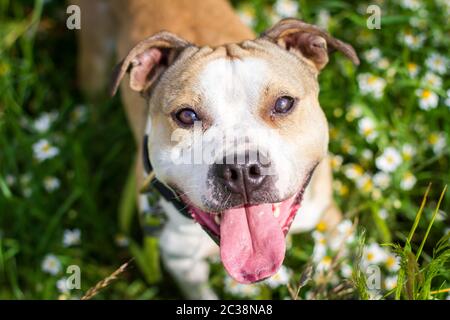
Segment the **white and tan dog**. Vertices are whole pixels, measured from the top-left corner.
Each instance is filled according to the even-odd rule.
[[[330,36],[319,28],[294,19],[284,19],[255,40],[244,39],[251,35],[244,26],[242,40],[239,32],[229,37],[238,39],[210,46],[196,44],[179,36],[196,32],[195,22],[185,24],[186,32],[170,25],[161,25],[161,31],[141,41],[128,53],[120,65],[114,78],[113,93],[117,90],[122,78],[129,72],[129,82],[123,86],[125,103],[139,146],[145,133],[149,137],[145,148],[157,179],[180,196],[195,220],[182,216],[172,204],[162,198],[161,203],[169,218],[160,239],[163,261],[189,298],[215,298],[208,286],[208,265],[205,258],[220,251],[221,261],[229,274],[239,282],[248,283],[262,280],[274,274],[283,262],[285,251],[285,237],[287,233],[311,230],[322,219],[326,219],[328,225],[335,225],[340,218],[339,211],[333,206],[330,168],[327,160],[328,128],[326,119],[318,101],[318,75],[328,62],[328,53],[335,50],[341,51],[357,65],[359,61],[352,47]],[[200,10],[208,15],[208,6],[218,20],[212,24],[231,22],[233,31],[240,24],[224,1],[193,1],[185,10]],[[142,108],[129,89],[143,95],[146,106]],[[217,3],[224,13],[222,18],[213,8]],[[143,176],[142,165],[138,163],[139,176]],[[183,5],[186,1],[174,1],[172,5]],[[202,228],[220,245],[215,244]],[[157,1],[148,1],[152,6]],[[227,33],[227,29],[216,31]],[[147,132],[143,127],[147,121]],[[178,31],[176,35],[168,31]]]

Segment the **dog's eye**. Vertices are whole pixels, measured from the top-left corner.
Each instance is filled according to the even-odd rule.
[[[179,110],[175,115],[176,120],[180,123],[185,126],[190,126],[194,125],[194,122],[200,120],[198,116],[195,112],[195,111],[189,108],[186,108]]]
[[[276,101],[273,110],[274,113],[284,114],[288,112],[293,108],[295,100],[292,97],[288,96],[281,96],[283,97],[279,97]]]

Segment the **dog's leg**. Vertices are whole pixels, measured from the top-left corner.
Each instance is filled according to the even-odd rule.
[[[180,288],[185,296],[190,299],[217,299],[216,295],[209,286],[209,265],[206,259],[207,257],[218,253],[218,247],[201,228],[200,226],[189,219],[184,217],[177,211],[173,205],[164,200],[159,202],[168,216],[168,221],[164,229],[160,238],[161,255],[166,268],[176,280]]]
[[[78,79],[79,85],[83,92],[91,99],[100,96],[105,96],[108,94],[107,89],[111,73],[111,69],[114,63],[115,23],[112,11],[108,0],[72,0],[70,2],[80,7],[81,11],[81,28],[78,32],[79,58],[78,65]]]

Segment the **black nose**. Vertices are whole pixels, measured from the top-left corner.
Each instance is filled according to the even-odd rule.
[[[262,187],[267,177],[265,169],[271,165],[268,159],[260,155],[257,156],[255,160],[249,159],[248,154],[244,157],[235,156],[232,164],[226,163],[230,161],[229,157],[223,159],[223,164],[215,164],[215,171],[216,175],[219,179],[231,192],[241,194],[248,203],[252,193]],[[238,160],[244,158],[242,162]]]

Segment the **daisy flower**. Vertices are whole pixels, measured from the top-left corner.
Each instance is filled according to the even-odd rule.
[[[418,65],[414,63],[411,62],[407,64],[407,70],[410,77],[415,78],[419,72],[420,69]]]
[[[445,136],[441,133],[434,132],[429,135],[427,141],[428,139],[428,143],[432,146],[433,150],[436,154],[440,154],[444,149],[446,145],[446,141]]]
[[[431,72],[427,72],[424,77],[423,80],[424,85],[427,86],[435,88],[441,88],[442,84],[442,79],[438,76],[435,74]]]
[[[289,0],[278,0],[275,4],[274,8],[276,13],[280,16],[284,18],[289,17],[293,17],[297,16],[299,8],[299,4],[295,1]]]
[[[385,172],[391,172],[395,171],[397,167],[401,164],[402,160],[400,153],[394,148],[393,147],[389,147],[384,150],[383,154],[378,157],[375,161],[376,167],[382,171]]]
[[[421,3],[417,0],[402,0],[401,3],[400,3],[403,8],[412,10],[416,10],[420,9]]]
[[[374,63],[381,59],[382,56],[381,51],[377,48],[373,48],[363,53],[363,55],[367,62],[372,63]]]
[[[425,61],[426,66],[431,70],[439,74],[445,74],[447,70],[447,64],[448,62],[446,57],[437,53],[432,53]]]
[[[400,184],[401,189],[406,190],[411,190],[416,183],[417,180],[415,176],[410,172],[406,172],[403,176],[401,181]]]
[[[363,174],[361,177],[357,178],[356,183],[356,184],[361,191],[367,193],[372,191],[373,189],[373,182],[371,176],[368,174]]]
[[[42,133],[47,132],[50,127],[53,121],[57,118],[57,113],[55,112],[51,112],[53,113],[44,113],[34,121],[33,126],[33,127],[37,132]]]
[[[373,181],[374,185],[378,187],[383,190],[387,189],[390,185],[391,183],[391,179],[390,175],[384,172],[380,171],[373,175]]]
[[[282,265],[276,274],[271,277],[264,282],[271,288],[276,288],[282,285],[287,285],[289,281],[290,277],[290,271],[286,266]]]
[[[391,277],[386,277],[385,282],[384,280],[384,285],[386,290],[390,290],[394,289],[397,285],[397,276],[389,276]]]
[[[362,94],[369,94],[376,98],[376,99],[380,99],[383,95],[386,84],[386,81],[382,78],[369,73],[364,73],[359,75],[358,76],[358,84]]]
[[[348,264],[342,264],[340,269],[341,273],[341,275],[345,278],[351,278],[353,273],[353,268]]]
[[[250,6],[244,6],[238,11],[238,15],[241,21],[246,25],[250,27],[253,27],[255,24],[255,13],[252,7]]]
[[[63,245],[64,247],[68,247],[76,245],[80,243],[81,231],[78,229],[69,230],[71,229],[65,229],[63,235]]]
[[[58,274],[61,270],[61,263],[59,259],[54,255],[53,254],[49,254],[45,256],[43,261],[41,267],[43,271],[52,275],[54,275]]]
[[[388,217],[388,211],[385,209],[380,209],[378,213],[379,217],[384,220]]]
[[[401,36],[402,41],[406,44],[407,47],[414,50],[419,49],[423,47],[423,43],[425,42],[426,38],[423,34],[414,35],[411,33],[407,32]]]
[[[375,123],[371,118],[365,117],[361,119],[360,119],[358,123],[358,125],[359,133],[364,136],[365,139],[369,142],[373,142],[374,140],[378,135],[379,134],[375,131],[376,127]]]
[[[332,258],[331,257],[326,255],[326,256],[323,257],[317,265],[316,270],[318,273],[323,272],[329,270],[330,267],[332,262]]]
[[[438,95],[432,91],[428,89],[417,89],[416,91],[416,95],[420,98],[419,101],[419,107],[424,110],[428,110],[436,108],[438,104]]]
[[[386,258],[385,265],[387,269],[391,272],[395,272],[399,270],[400,268],[400,257],[397,256],[391,253],[389,253]]]
[[[46,191],[50,193],[56,190],[60,187],[60,183],[59,178],[47,176],[49,177],[45,177],[43,181],[44,187],[46,190]]]
[[[344,173],[348,179],[355,179],[360,177],[364,174],[364,170],[360,165],[356,164],[347,164]]]
[[[40,161],[44,161],[44,160],[52,158],[59,154],[59,150],[58,148],[53,146],[45,139],[41,139],[33,145],[33,149],[35,158]]]
[[[361,154],[362,158],[367,161],[372,160],[373,156],[373,152],[369,149],[364,149]]]
[[[363,252],[363,264],[364,266],[368,266],[374,264],[379,264],[385,261],[387,257],[385,252],[377,243],[373,243],[369,245],[364,247]]]
[[[343,162],[343,157],[339,155],[331,155],[330,157],[330,161],[331,167],[335,170],[339,169],[341,166]]]
[[[61,278],[56,282],[56,286],[59,292],[64,294],[68,294],[69,293],[69,289],[67,283],[67,278]]]
[[[402,148],[402,155],[404,160],[407,161],[411,160],[415,155],[416,154],[416,150],[413,146],[409,144],[405,144]]]

